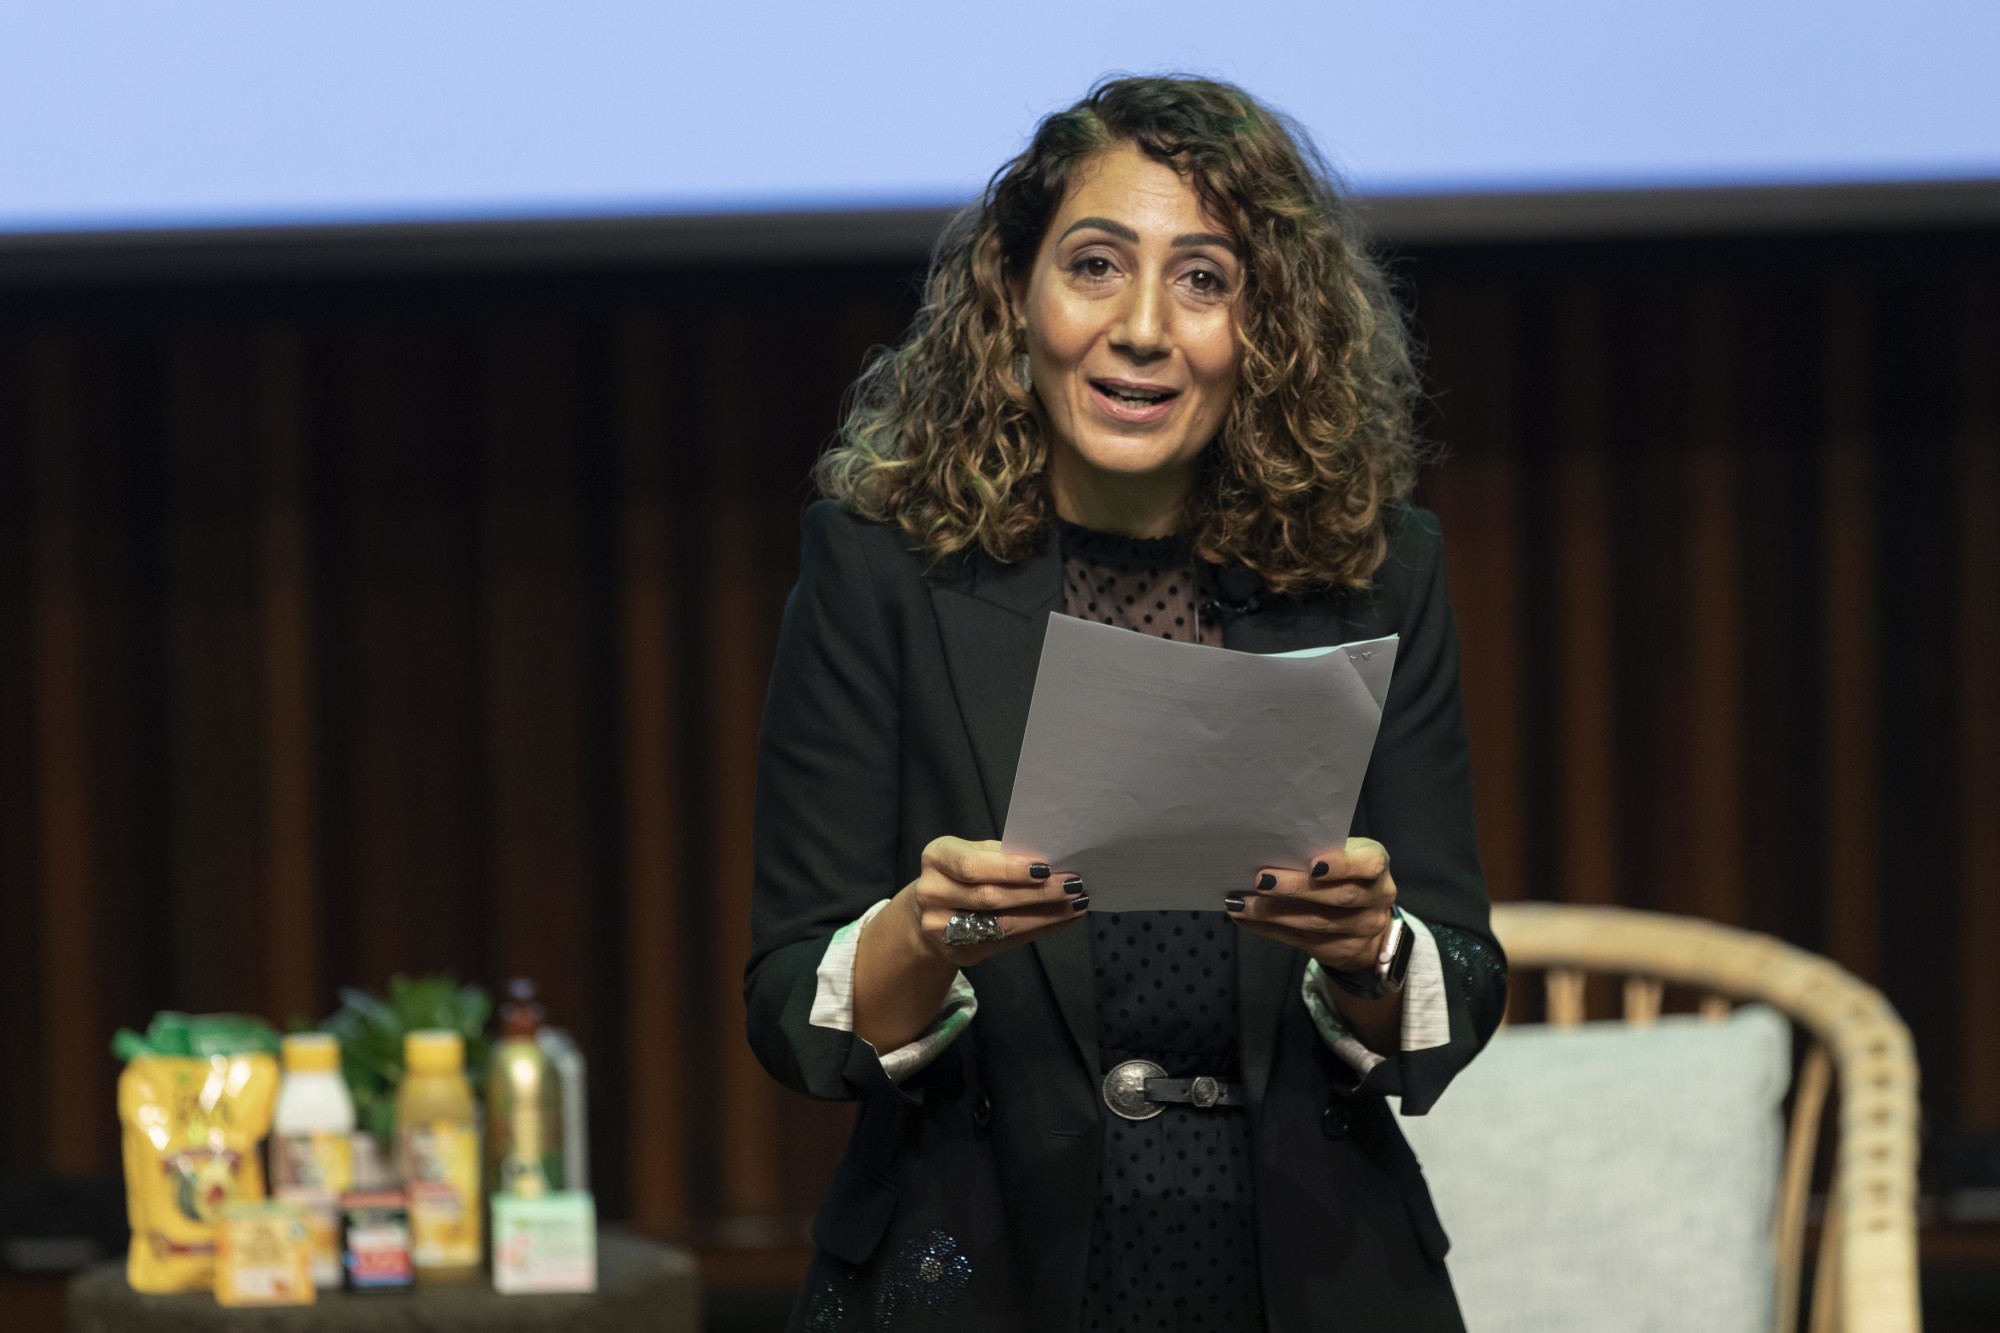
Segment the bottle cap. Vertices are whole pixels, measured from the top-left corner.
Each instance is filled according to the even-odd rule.
[[[545,1010],[536,997],[536,989],[533,981],[523,978],[516,978],[507,985],[508,1000],[501,1005],[499,1017],[503,1035],[510,1039],[533,1038],[546,1018]]]
[[[282,1061],[286,1072],[330,1072],[338,1070],[340,1062],[340,1049],[337,1039],[330,1034],[316,1032],[286,1035],[282,1041]]]
[[[407,1070],[416,1073],[457,1073],[462,1071],[464,1060],[463,1040],[459,1033],[447,1030],[425,1029],[406,1033],[404,1041],[404,1062]]]

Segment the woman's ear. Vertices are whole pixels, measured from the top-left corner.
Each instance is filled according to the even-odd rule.
[[[1004,278],[1008,304],[1006,314],[1011,331],[1025,341],[1027,296],[1027,283],[1022,275],[1010,273]]]

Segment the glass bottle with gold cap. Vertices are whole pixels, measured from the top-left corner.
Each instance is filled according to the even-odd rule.
[[[406,1034],[404,1045],[405,1074],[396,1098],[397,1158],[408,1196],[413,1261],[418,1282],[467,1280],[480,1275],[482,1256],[482,1197],[480,1183],[480,1145],[471,1089],[465,1074],[463,1041],[458,1033],[445,1030],[417,1030]]]
[[[494,1046],[488,1068],[486,1185],[491,1192],[522,1198],[540,1198],[565,1188],[561,1148],[563,1141],[561,1088],[538,1037],[545,1014],[531,981],[517,978],[508,985],[508,998],[499,1011],[502,1039]]]

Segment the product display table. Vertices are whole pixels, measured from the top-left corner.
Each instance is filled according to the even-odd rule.
[[[521,1333],[545,1330],[601,1330],[605,1333],[696,1333],[700,1326],[699,1292],[693,1256],[687,1251],[609,1228],[599,1231],[597,1292],[590,1295],[498,1295],[485,1280],[424,1287],[401,1293],[325,1292],[313,1306],[274,1308],[223,1308],[207,1293],[166,1296],[140,1295],[129,1287],[124,1259],[94,1265],[74,1278],[68,1292],[68,1327],[72,1333],[395,1333]]]

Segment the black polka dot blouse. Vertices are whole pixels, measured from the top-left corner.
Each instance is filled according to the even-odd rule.
[[[1185,1330],[1231,1333],[1264,1329],[1252,1210],[1249,1128],[1244,1110],[1171,1105],[1153,1119],[1129,1122],[1104,1109],[1104,1149],[1081,1323],[1086,1333],[1167,1333]],[[1094,912],[1090,924],[1100,1047],[1105,1070],[1133,1057],[1152,1060],[1173,1076],[1239,1077],[1235,928],[1221,912]],[[1221,646],[1221,626],[1200,611],[1212,594],[1210,567],[1194,558],[1185,538],[1131,539],[1062,524],[1067,614],[1166,638]]]

